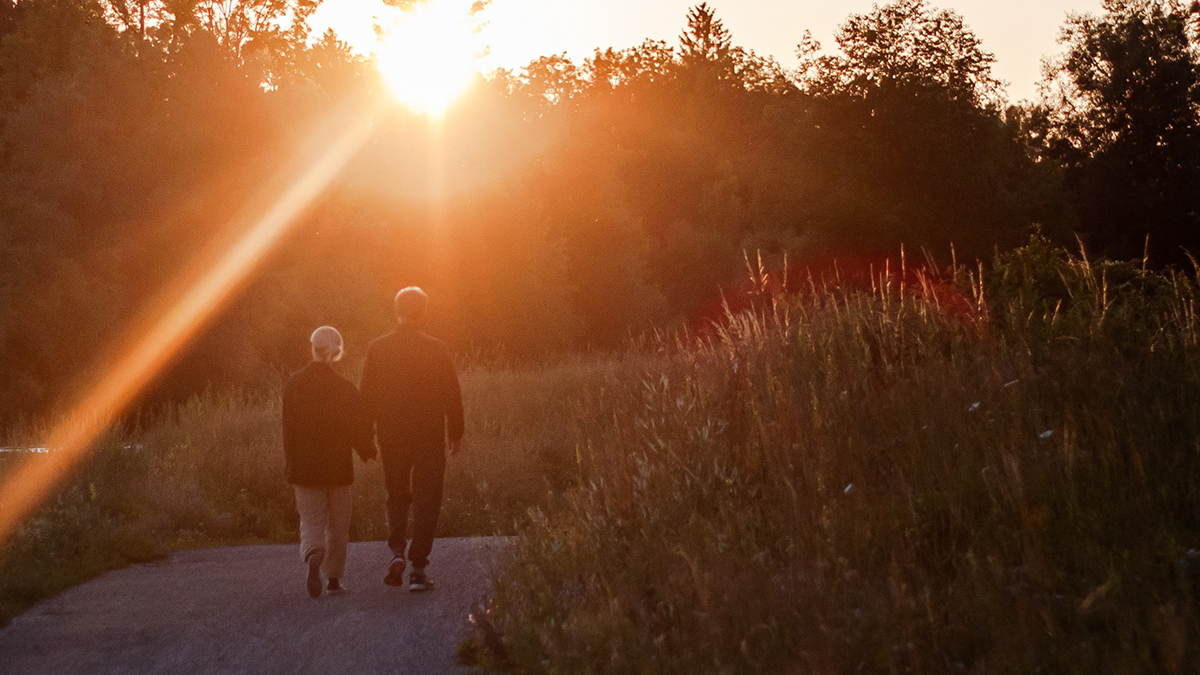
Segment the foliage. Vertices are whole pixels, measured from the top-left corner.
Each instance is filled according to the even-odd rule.
[[[1060,38],[1067,51],[1047,66],[1053,87],[1048,153],[1066,165],[1073,195],[1087,232],[1103,250],[1128,257],[1140,253],[1147,232],[1159,257],[1185,263],[1180,247],[1195,250],[1200,223],[1200,44],[1200,5],[1187,6],[1176,0],[1107,0],[1102,15],[1078,15],[1070,17]]]
[[[820,45],[807,36],[799,48],[801,63],[800,87],[811,98],[792,101],[791,108],[808,119],[814,128],[803,136],[811,163],[825,169],[821,216],[832,221],[825,228],[841,250],[851,248],[851,242],[879,257],[898,243],[944,253],[949,242],[970,256],[987,256],[994,245],[1006,248],[1020,243],[1030,225],[1039,222],[1058,235],[1066,219],[1050,205],[1059,199],[1044,167],[1037,167],[997,106],[1000,84],[990,72],[994,58],[956,12],[934,9],[921,0],[906,0],[876,7],[870,13],[851,16],[835,35],[840,53],[822,55]]]
[[[764,298],[757,309],[732,315],[709,337],[666,345],[655,364],[634,364],[588,393],[573,420],[579,488],[568,493],[564,509],[535,509],[507,563],[494,578],[495,597],[473,615],[477,635],[459,652],[470,660],[515,673],[1000,672],[1195,672],[1200,654],[1190,636],[1200,629],[1200,491],[1200,364],[1197,357],[1197,277],[1123,267],[1126,281],[1095,298],[1097,281],[1117,272],[1036,241],[997,260],[983,275],[963,268],[944,278],[932,270],[876,278],[873,291],[817,281],[793,297]]]
[[[980,39],[965,25],[962,17],[953,11],[932,9],[924,0],[900,0],[875,8],[871,13],[851,15],[834,36],[842,54],[826,56],[818,55],[819,46],[807,34],[801,46],[802,69],[809,71],[809,87],[818,92],[848,94],[861,97],[896,89],[916,93],[933,91],[950,99],[977,105],[988,103],[996,97],[1002,84],[990,74],[995,56],[982,48]]]
[[[1165,183],[1142,170],[1132,179],[1116,154],[1055,155],[1065,108],[1001,106],[990,54],[960,16],[916,0],[902,0],[851,16],[838,32],[837,52],[820,56],[811,40],[802,45],[809,67],[797,73],[738,45],[711,4],[690,9],[679,40],[599,50],[580,63],[555,54],[480,82],[437,126],[398,109],[381,118],[371,139],[255,276],[159,377],[137,406],[141,411],[179,402],[211,385],[268,390],[306,358],[304,338],[316,324],[337,324],[355,354],[392,324],[387,300],[399,285],[424,284],[435,298],[429,327],[462,353],[504,353],[520,359],[614,345],[650,327],[697,326],[718,315],[721,299],[739,294],[743,250],[761,250],[772,265],[784,258],[819,268],[833,260],[865,270],[898,247],[969,260],[1021,243],[1035,223],[1054,244],[1072,243],[1075,228],[1095,251],[1152,233],[1152,247],[1188,245],[1186,182],[1174,168]],[[240,0],[233,2],[24,0],[0,4],[0,359],[7,386],[0,393],[0,429],[25,416],[56,415],[116,347],[136,338],[128,329],[248,205],[259,204],[315,130],[345,124],[344,100],[387,95],[370,63],[332,35],[311,36],[304,20],[317,4],[308,0]],[[1168,187],[1153,210],[1092,208],[1140,184],[1148,196],[1159,183]],[[1194,157],[1186,136],[1174,134],[1155,157]],[[1142,33],[1115,31],[1111,51]],[[1159,236],[1170,223],[1182,239]]]

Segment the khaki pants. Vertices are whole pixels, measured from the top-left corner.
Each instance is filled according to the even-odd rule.
[[[301,560],[305,561],[318,550],[323,557],[322,570],[326,578],[341,578],[344,572],[351,517],[351,486],[344,486],[325,488],[301,486],[294,486],[297,508],[300,516]]]

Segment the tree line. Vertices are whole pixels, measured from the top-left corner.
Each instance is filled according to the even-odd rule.
[[[1062,28],[1062,52],[1048,60],[1041,101],[1010,103],[991,70],[995,59],[959,15],[918,0],[898,0],[846,18],[828,49],[798,34],[799,68],[789,69],[736,43],[712,5],[691,8],[677,42],[647,41],[635,47],[600,49],[580,63],[556,54],[486,77],[436,125],[396,107],[378,122],[369,141],[236,297],[159,378],[146,402],[172,400],[211,385],[269,386],[305,360],[307,332],[326,322],[344,330],[352,355],[390,324],[389,297],[401,285],[422,284],[433,296],[431,327],[461,353],[503,353],[519,359],[562,350],[610,347],[642,329],[704,321],[741,282],[747,250],[801,269],[866,267],[905,248],[943,261],[985,259],[1039,232],[1062,245],[1082,241],[1090,254],[1186,266],[1200,239],[1200,4],[1166,0],[1107,0],[1099,14],[1070,16]],[[353,96],[387,96],[374,66],[331,34],[311,35],[306,25],[319,0],[0,0],[0,427],[59,404],[143,310],[308,139],[305,134]]]

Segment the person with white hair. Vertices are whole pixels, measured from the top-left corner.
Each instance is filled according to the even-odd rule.
[[[435,534],[442,499],[447,443],[450,456],[459,453],[464,428],[461,392],[455,368],[444,343],[418,329],[429,302],[424,290],[409,286],[395,295],[394,306],[398,328],[370,343],[362,374],[362,393],[369,423],[375,426],[385,476],[389,533],[388,544],[393,554],[384,583],[394,586],[402,585],[407,560],[413,565],[407,585],[410,592],[432,590],[433,584],[426,573]],[[411,544],[408,540],[408,512],[412,506]]]
[[[341,592],[350,528],[353,475],[352,449],[366,462],[377,455],[359,392],[353,384],[334,370],[331,364],[343,358],[344,348],[342,335],[334,327],[322,326],[311,334],[312,362],[292,375],[284,388],[282,405],[283,441],[287,482],[293,486],[300,519],[301,557],[306,568],[306,587],[310,597],[319,598],[322,592],[322,571],[328,580],[327,589],[331,594]]]

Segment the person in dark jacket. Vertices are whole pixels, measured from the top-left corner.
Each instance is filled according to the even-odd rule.
[[[388,543],[393,555],[385,581],[387,585],[402,586],[407,557],[413,568],[409,576],[409,591],[431,590],[432,584],[425,571],[431,552],[442,499],[447,441],[450,455],[459,453],[464,427],[460,387],[453,363],[442,342],[418,330],[418,322],[423,318],[428,300],[424,290],[409,286],[395,296],[396,330],[375,340],[368,348],[362,379],[362,392],[369,423],[374,425],[382,459],[387,493]],[[411,541],[408,547],[408,512],[411,504],[413,517]]]
[[[307,568],[306,586],[311,597],[318,598],[322,592],[321,571],[326,575],[329,592],[341,592],[351,516],[351,486],[353,482],[352,448],[366,462],[377,455],[359,393],[353,384],[333,370],[331,364],[343,356],[343,339],[336,329],[324,325],[311,335],[312,363],[291,376],[284,389],[282,405],[283,439],[287,482],[294,487],[297,507],[300,516],[301,556]]]

